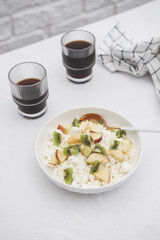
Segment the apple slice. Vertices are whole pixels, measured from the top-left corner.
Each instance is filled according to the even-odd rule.
[[[95,133],[91,132],[90,135],[91,139],[95,142],[93,143],[99,143],[102,139],[102,133]]]
[[[97,178],[102,181],[104,181],[108,183],[110,182],[111,175],[111,171],[108,167],[107,169],[99,171],[100,172],[95,172],[93,175]]]
[[[92,123],[90,130],[90,132],[95,133],[102,133],[101,127],[97,124],[96,123]]]
[[[59,124],[57,128],[57,129],[61,130],[64,134],[68,134],[69,133],[72,126],[70,125],[61,125]]]
[[[60,163],[64,162],[67,158],[66,154],[65,156],[63,152],[64,151],[62,151],[58,149],[57,149],[55,153],[56,158],[58,162],[59,163]]]
[[[90,165],[91,165],[97,160],[101,163],[99,164],[109,161],[108,157],[102,154],[97,153],[93,153],[87,158],[86,163]]]
[[[100,124],[104,126],[105,128],[107,126],[105,121],[103,117],[97,114],[93,113],[89,113],[84,115],[79,119],[82,123],[82,121],[90,120],[88,121],[94,121],[95,123],[95,121]]]
[[[87,130],[89,126],[90,122],[88,120],[83,122],[82,122],[80,126],[82,134],[83,132],[84,134]]]
[[[122,162],[124,160],[122,151],[120,150],[109,150],[109,154],[114,158],[116,158],[114,159],[120,162]]]
[[[88,146],[84,145],[81,145],[81,153],[86,157],[87,157],[91,154],[92,150],[92,148]]]
[[[81,138],[80,135],[82,134],[78,133],[76,133],[72,135],[68,138],[68,144],[72,144],[79,143],[81,142]]]
[[[55,165],[59,164],[59,162],[56,157],[56,156],[55,152],[51,157],[49,161],[47,162],[50,164]]]
[[[133,144],[130,139],[126,138],[124,140],[123,138],[122,145],[122,149],[124,153],[128,155],[131,149]]]

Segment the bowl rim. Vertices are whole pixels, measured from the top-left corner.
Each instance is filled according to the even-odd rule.
[[[49,174],[45,168],[43,166],[39,157],[37,149],[38,144],[38,140],[41,134],[44,129],[51,121],[57,117],[70,111],[74,111],[82,109],[84,110],[89,109],[96,111],[97,108],[97,110],[108,111],[117,115],[123,118],[128,121],[131,126],[133,126],[132,124],[125,116],[118,113],[114,111],[112,111],[108,109],[97,107],[80,107],[76,108],[71,108],[65,111],[63,111],[57,114],[53,117],[51,117],[45,124],[44,123],[40,129],[36,138],[35,145],[35,152],[36,158],[40,167],[42,170],[52,182],[61,187],[68,190],[73,192],[84,193],[98,193],[98,191],[99,189],[99,193],[107,191],[109,187],[111,191],[112,187],[113,188],[117,187],[127,180],[135,171],[139,165],[141,161],[142,157],[143,150],[143,146],[141,134],[138,131],[137,133],[139,137],[141,145],[139,158],[135,166],[134,167],[128,174],[118,181],[112,184],[106,185],[108,186],[92,187],[78,187],[70,185],[68,185],[58,180]]]

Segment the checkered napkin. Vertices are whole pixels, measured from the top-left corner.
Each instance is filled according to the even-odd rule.
[[[111,72],[120,71],[126,72],[130,73],[139,77],[144,75],[149,72],[153,80],[155,86],[156,92],[160,100],[160,37],[154,37],[149,40],[136,43],[129,37],[127,33],[123,31],[123,30],[118,23],[107,35],[100,47],[98,56],[103,65]]]

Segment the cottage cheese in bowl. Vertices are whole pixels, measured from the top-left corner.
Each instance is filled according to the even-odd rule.
[[[141,155],[141,141],[138,133],[123,133],[120,137],[120,130],[111,130],[102,124],[94,121],[86,120],[82,122],[78,120],[82,115],[86,113],[87,108],[72,110],[60,115],[46,124],[38,136],[36,144],[36,154],[41,167],[46,174],[53,182],[62,187],[72,191],[84,193],[96,193],[110,190],[124,182],[137,166]],[[102,109],[94,109],[89,108],[88,112],[94,112],[102,115],[106,121],[105,115],[107,118],[107,123],[113,126],[131,126],[129,122],[115,113]],[[74,124],[73,118],[77,117],[78,125]],[[111,118],[108,122],[109,114]]]

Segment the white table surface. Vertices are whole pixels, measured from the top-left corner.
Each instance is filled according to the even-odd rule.
[[[130,180],[120,187],[112,191],[96,195],[84,195],[68,192],[58,187],[48,180],[41,170],[36,160],[34,150],[35,139],[40,128],[48,119],[65,110],[77,107],[88,106],[101,107],[118,112],[126,117],[136,126],[160,128],[160,103],[155,93],[155,90],[150,75],[140,78],[121,73],[110,73],[97,62],[94,68],[94,77],[89,83],[79,85],[72,83],[66,79],[61,57],[60,35],[49,39],[0,56],[0,79],[1,83],[0,110],[0,134],[1,138],[0,151],[0,240],[26,240],[30,239],[37,240],[65,239],[72,240],[89,239],[93,240],[102,239],[123,240],[160,239],[160,134],[143,133],[142,137],[144,149],[142,162]],[[44,116],[34,120],[25,119],[18,114],[17,107],[11,97],[7,75],[10,68],[21,61],[37,61],[47,68],[50,94],[48,101],[48,110]],[[155,1],[135,9],[96,23],[84,27],[82,28],[92,32],[96,37],[98,46],[106,34],[118,20],[127,31],[131,33],[138,40],[160,34],[160,1]]]

